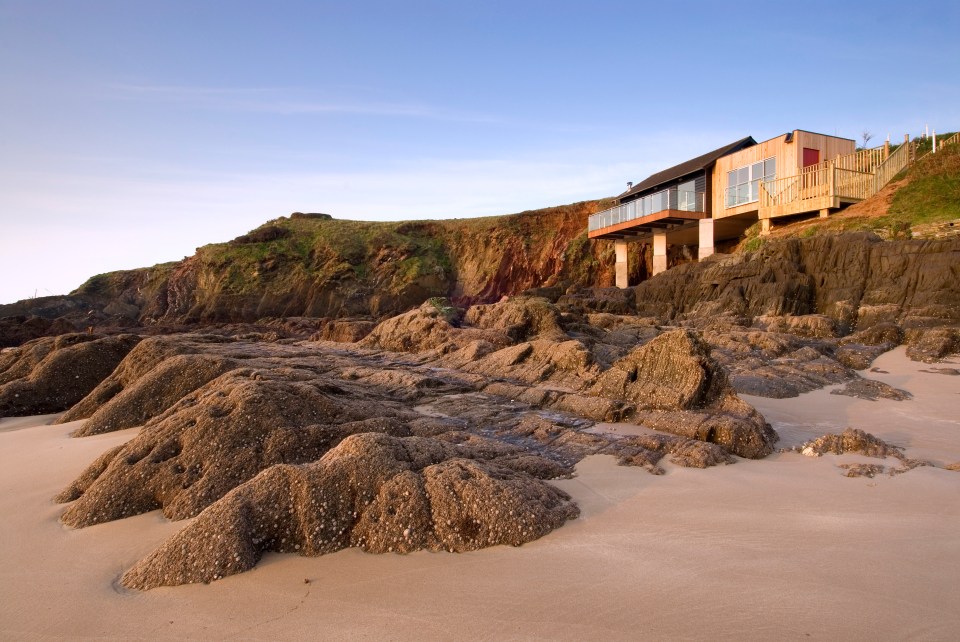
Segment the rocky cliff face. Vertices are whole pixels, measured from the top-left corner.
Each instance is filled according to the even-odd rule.
[[[885,322],[895,322],[907,329],[960,324],[960,240],[922,240],[884,241],[870,233],[849,233],[768,242],[759,251],[730,255],[715,255],[702,262],[682,264],[629,290],[571,293],[560,300],[569,305],[589,301],[585,307],[599,311],[628,311],[663,319],[711,319],[721,314],[748,317],[821,314],[828,318],[832,332],[846,333]]]
[[[714,256],[703,262],[687,262],[677,253],[667,273],[648,279],[647,246],[631,245],[632,281],[643,281],[630,291],[613,290],[613,243],[586,239],[585,218],[607,203],[595,201],[508,216],[479,219],[393,223],[373,223],[292,216],[278,219],[228,243],[205,246],[181,262],[93,277],[73,294],[0,306],[0,346],[17,345],[30,338],[88,328],[137,327],[176,329],[197,324],[253,322],[272,318],[348,319],[380,320],[413,309],[431,297],[447,297],[459,306],[490,302],[531,289],[575,308],[581,298],[592,312],[634,313],[665,319],[709,318],[719,314],[749,316],[825,314],[841,334],[889,321],[906,329],[960,324],[960,239],[883,241],[872,233],[845,233],[767,241],[758,251]],[[357,329],[314,323],[313,331],[333,336]]]
[[[231,322],[248,322],[270,317],[386,317],[411,309],[432,296],[449,297],[459,304],[491,301],[541,285],[607,286],[612,284],[613,248],[610,242],[588,242],[584,221],[607,202],[593,201],[506,216],[463,220],[373,223],[304,216],[282,217],[232,241],[198,248],[195,255],[177,263],[94,276],[69,296],[47,298],[0,306],[0,317],[22,316],[18,328],[29,315],[50,320],[66,316],[76,327]],[[643,246],[634,247],[635,279],[644,277]]]

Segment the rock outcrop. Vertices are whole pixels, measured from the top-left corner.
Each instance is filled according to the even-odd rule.
[[[912,397],[910,393],[876,380],[858,378],[846,384],[843,388],[832,390],[830,394],[849,396],[874,401],[880,399],[886,399],[900,401],[908,399]]]
[[[960,318],[956,267],[960,239],[885,241],[869,233],[825,234],[807,238],[769,240],[756,252],[712,257],[702,262],[673,261],[677,267],[626,292],[606,287],[612,285],[613,248],[611,242],[587,240],[584,228],[586,217],[609,203],[596,201],[508,216],[462,221],[371,223],[302,217],[277,219],[233,241],[199,248],[197,254],[180,262],[93,277],[70,296],[42,298],[0,306],[0,318],[31,319],[32,331],[4,331],[0,346],[55,329],[39,327],[47,320],[61,319],[73,327],[248,322],[267,317],[390,317],[415,307],[431,296],[448,297],[461,305],[490,302],[527,291],[568,308],[619,314],[636,313],[675,321],[683,317],[734,314],[780,318],[821,316],[824,322],[815,327],[794,327],[798,332],[846,332],[892,321],[906,329],[957,323]],[[649,275],[647,248],[631,245],[632,278],[635,282]]]
[[[428,438],[399,438],[368,433],[349,437],[315,463],[300,466],[276,465],[239,487],[201,513],[196,520],[123,575],[122,584],[139,589],[196,582],[209,582],[251,568],[267,550],[312,556],[327,554],[353,545],[375,553],[404,553],[422,549],[462,552],[502,544],[517,546],[538,538],[580,513],[565,493],[509,466],[510,461],[484,460],[469,448]]]
[[[109,463],[95,462],[99,474],[85,474],[57,499],[76,502],[63,514],[62,522],[78,528],[162,508],[171,520],[191,517],[241,483],[274,464],[314,462],[347,435],[360,431],[405,431],[389,418],[396,413],[369,400],[347,395],[345,391],[323,379],[307,379],[306,374],[241,368],[228,372],[184,398],[148,424],[141,433],[116,452]],[[363,421],[376,416],[376,421]]]
[[[904,458],[903,448],[889,444],[874,436],[859,429],[847,428],[840,434],[826,434],[797,448],[801,453],[808,456],[820,456],[824,454],[833,454],[856,453],[871,457],[882,458],[891,456],[900,459]]]
[[[63,319],[77,327],[162,326],[250,322],[265,318],[307,317],[322,318],[370,317],[380,320],[408,311],[432,297],[449,297],[461,305],[492,301],[542,285],[612,286],[613,242],[589,242],[583,221],[591,214],[609,205],[609,201],[593,201],[506,216],[464,220],[369,223],[320,217],[280,217],[230,242],[205,246],[183,261],[93,277],[71,294],[0,305],[0,318],[16,316]],[[631,248],[635,280],[647,275],[643,246]],[[23,333],[10,332],[8,341],[21,341]]]
[[[902,447],[890,444],[875,436],[859,429],[847,428],[840,434],[827,434],[793,449],[806,456],[817,457],[827,454],[841,455],[848,453],[854,453],[880,459],[891,457],[899,460],[899,466],[886,466],[882,464],[867,464],[859,462],[837,464],[846,477],[874,477],[880,474],[898,475],[919,467],[932,465],[924,460],[907,458]]]
[[[124,335],[104,337],[86,334],[66,334],[58,336],[38,339],[0,355],[0,416],[33,415],[60,412],[70,408],[88,394],[115,369],[117,365],[141,339],[135,335]]]

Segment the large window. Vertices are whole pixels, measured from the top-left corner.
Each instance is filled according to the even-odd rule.
[[[699,211],[697,202],[696,183],[695,179],[681,184],[677,186],[678,195],[678,199],[677,209],[683,211]]]
[[[759,200],[760,181],[767,182],[774,180],[776,173],[776,161],[775,156],[761,161],[727,172],[726,203],[727,208],[734,207]]]

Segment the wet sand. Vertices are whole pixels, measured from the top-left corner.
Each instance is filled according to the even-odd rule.
[[[52,426],[49,417],[0,419],[0,638],[6,639],[543,639],[956,639],[960,618],[960,473],[927,466],[893,477],[845,478],[837,463],[874,460],[856,455],[807,457],[792,452],[700,471],[666,464],[663,477],[615,465],[611,457],[595,456],[580,462],[576,478],[554,482],[578,501],[583,516],[545,537],[520,548],[499,547],[466,554],[369,555],[353,549],[318,558],[270,554],[254,570],[210,584],[132,592],[117,586],[119,575],[185,523],[170,523],[157,512],[80,530],[66,529],[57,520],[63,508],[50,500],[100,453],[134,435],[137,429],[80,439],[67,436],[77,425]],[[866,401],[818,391],[783,401],[748,397],[778,430],[784,447],[852,425],[906,448],[906,455],[942,464],[960,461],[960,377],[921,371],[932,367],[908,361],[900,349],[880,357],[873,365],[889,374],[865,373],[914,394],[910,401]]]

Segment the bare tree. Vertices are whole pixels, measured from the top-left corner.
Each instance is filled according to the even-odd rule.
[[[862,146],[864,149],[867,148],[868,143],[873,137],[873,133],[868,130],[864,129],[861,135],[862,142]]]

